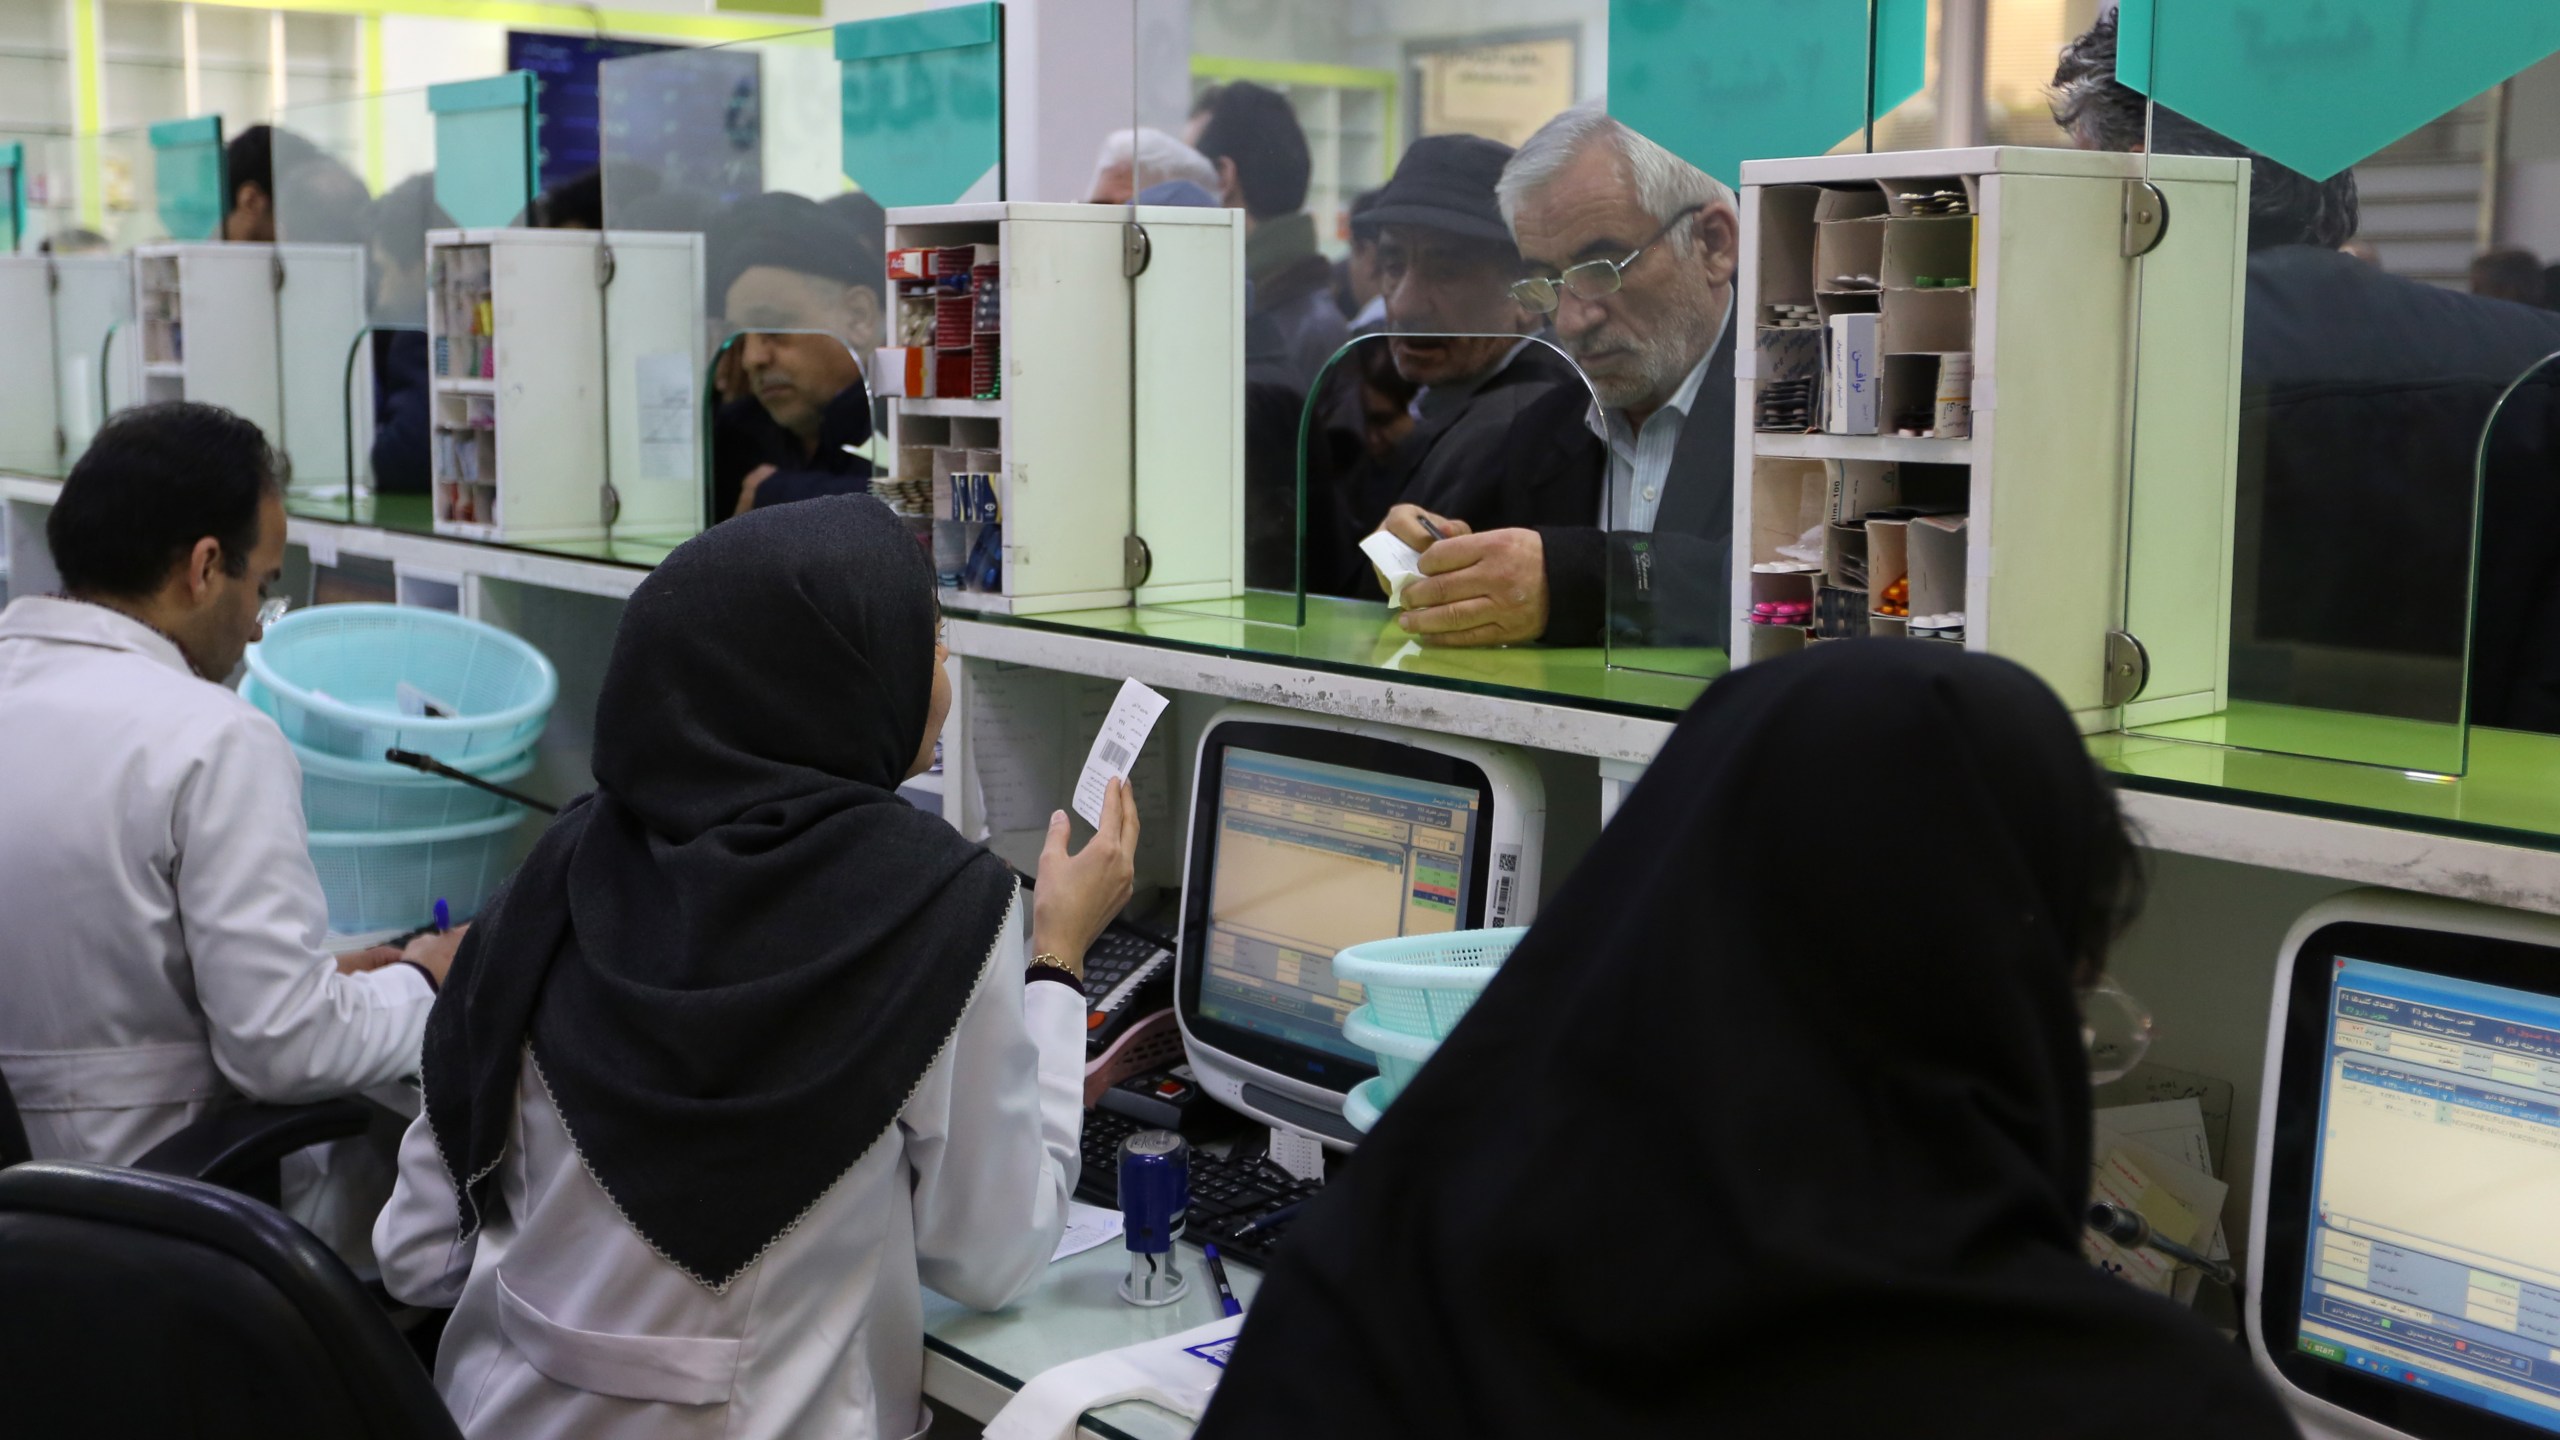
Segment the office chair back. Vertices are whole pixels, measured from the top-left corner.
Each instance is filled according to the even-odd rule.
[[[111,1167],[46,1160],[0,1171],[0,1433],[32,1435],[111,1434],[330,1440],[459,1440],[459,1432],[412,1353],[342,1262],[305,1230],[263,1203],[199,1181]]]
[[[31,1146],[4,1074],[0,1076],[0,1169],[32,1159]]]

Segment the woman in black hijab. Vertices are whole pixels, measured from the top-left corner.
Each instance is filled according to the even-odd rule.
[[[1735,672],[1703,697],[1482,999],[1295,1232],[1269,1274],[1199,1435],[1205,1440],[1269,1436],[2008,1436],[2196,1440],[2292,1433],[2238,1349],[2176,1306],[2091,1269],[2077,1250],[2089,1177],[2091,1091],[2074,988],[2094,981],[2135,885],[2134,859],[2111,796],[2051,692],[2017,666],[1935,644],[1846,643]]]
[[[682,545],[628,600],[597,706],[593,792],[564,811],[466,940],[427,1027],[424,1113],[403,1144],[399,1188],[374,1233],[386,1284],[412,1303],[456,1306],[438,1357],[438,1386],[470,1435],[797,1435],[908,1436],[922,1424],[920,1282],[991,1309],[1027,1288],[1051,1256],[1077,1176],[1083,1054],[1082,952],[1129,894],[1137,821],[1126,787],[1114,787],[1098,838],[1071,858],[1063,812],[1054,818],[1026,939],[1014,876],[1002,862],[896,797],[898,783],[927,767],[949,702],[929,562],[903,523],[870,497],[842,497],[765,510]]]

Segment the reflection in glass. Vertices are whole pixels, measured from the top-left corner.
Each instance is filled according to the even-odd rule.
[[[2355,248],[2365,208],[2354,169],[2319,178],[2286,167],[2139,95],[2114,79],[2119,22],[2108,15],[2065,50],[2055,75],[2055,116],[2082,148],[2241,157],[2251,161],[2228,714],[2145,732],[2423,771],[2458,774],[2466,764],[2468,722],[2560,729],[2560,714],[2533,699],[2532,661],[2517,645],[2551,594],[2553,557],[2548,551],[2549,453],[2520,414],[2538,411],[2539,399],[2520,394],[2518,421],[2484,432],[2503,389],[2560,345],[2560,316],[2519,304],[2467,295],[2384,269]]]
[[[1303,406],[1297,486],[1276,485],[1260,439],[1248,445],[1248,575],[1255,586],[1282,586],[1296,562],[1309,592],[1373,599],[1386,595],[1394,560],[1431,573],[1403,589],[1405,633],[1433,646],[1610,645],[1692,674],[1718,669],[1724,636],[1731,504],[1731,349],[1725,340],[1738,231],[1728,189],[1588,106],[1541,125],[1520,150],[1481,136],[1429,135],[1407,148],[1388,184],[1362,204],[1352,234],[1371,251],[1379,300],[1372,328],[1335,358]],[[1283,365],[1257,365],[1248,330],[1250,394],[1286,384]],[[1303,531],[1303,560],[1287,542]]]
[[[379,508],[375,496],[423,497],[429,492],[432,405],[426,335],[426,232],[452,224],[434,198],[435,129],[425,90],[413,90],[287,107],[276,125],[252,127],[232,143],[238,194],[229,229],[242,234],[260,226],[278,243],[282,282],[277,294],[285,442],[294,469],[289,503],[299,514],[424,527],[424,504],[407,499]]]

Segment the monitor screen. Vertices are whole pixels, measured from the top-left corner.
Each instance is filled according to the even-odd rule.
[[[2317,1136],[2312,1148],[2293,1351],[2400,1388],[2560,1434],[2560,996],[2451,973],[2379,962],[2350,939],[2316,961],[2327,970]]]
[[[1480,876],[1484,798],[1478,788],[1229,745],[1216,774],[1205,935],[1195,1014],[1255,1036],[1367,1066],[1372,1057],[1343,1038],[1342,1022],[1363,1001],[1359,985],[1336,980],[1330,960],[1337,951],[1355,943],[1402,935],[1447,932],[1469,924]]]

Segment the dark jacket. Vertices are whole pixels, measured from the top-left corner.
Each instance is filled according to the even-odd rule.
[[[1734,438],[1733,339],[1729,334],[1715,351],[1676,444],[1653,531],[1604,531],[1592,522],[1540,524],[1549,594],[1546,644],[1567,646],[1612,643],[1628,645],[1726,647],[1728,640]],[[1561,387],[1531,420],[1548,429],[1569,424],[1582,434],[1590,397]],[[1582,516],[1595,516],[1601,503],[1596,489],[1581,508]],[[1597,473],[1605,483],[1606,451],[1591,437],[1602,468]]]
[[[422,331],[377,330],[374,335],[375,424],[370,456],[376,490],[391,494],[427,494],[430,488],[432,439],[432,403],[428,340]]]
[[[723,405],[715,421],[713,521],[729,517],[735,510],[745,476],[761,465],[772,464],[778,469],[757,488],[757,508],[825,495],[868,493],[875,468],[867,458],[848,453],[846,447],[866,444],[873,435],[871,404],[866,387],[857,380],[826,407],[815,452],[803,454],[798,437],[773,419],[760,402],[751,396]]]
[[[2560,315],[2413,282],[2332,250],[2282,245],[2253,253],[2248,268],[2232,676],[2235,697],[2450,718],[2466,623],[2472,621],[2473,492],[2484,427],[2505,388],[2560,345]],[[2547,383],[2520,391],[2492,435],[2479,514],[2480,551],[2470,688],[2473,723],[2560,732],[2560,416]]]

